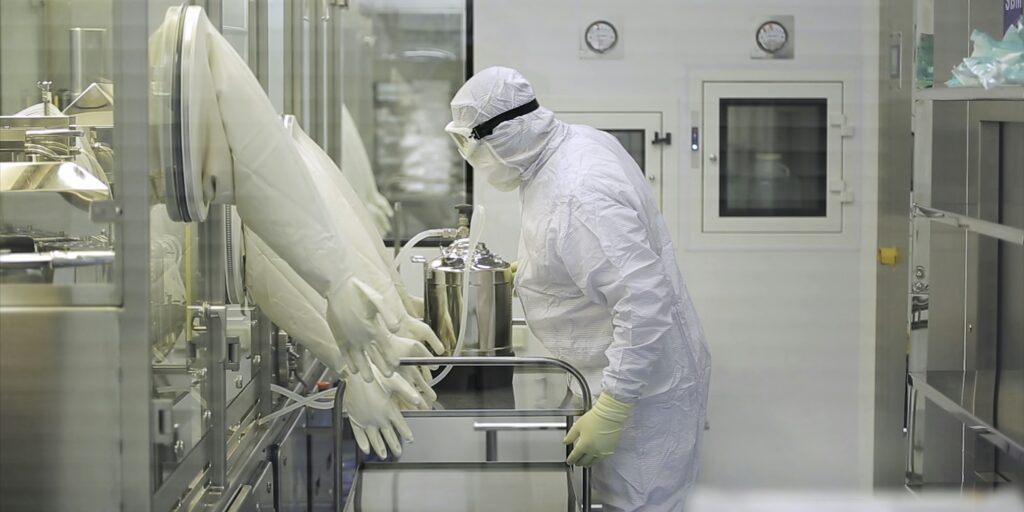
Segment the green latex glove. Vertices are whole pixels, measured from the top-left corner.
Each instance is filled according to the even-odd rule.
[[[567,459],[567,463],[585,467],[589,467],[596,462],[613,454],[617,445],[625,423],[634,405],[624,403],[608,395],[601,394],[592,408],[575,422],[562,442],[566,444],[575,442],[575,446]]]

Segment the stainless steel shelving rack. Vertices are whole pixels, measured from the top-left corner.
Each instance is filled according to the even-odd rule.
[[[1024,164],[1011,163],[1020,156],[1006,150],[1006,146],[1024,146],[1024,138],[1015,142],[1005,134],[1024,124],[1024,85],[1010,85],[992,88],[948,87],[940,75],[970,53],[969,30],[979,28],[993,35],[1001,24],[1000,2],[981,0],[915,0],[915,45],[925,33],[934,37],[935,87],[913,89],[914,162],[911,207],[910,302],[916,307],[908,312],[909,327],[906,486],[913,491],[953,487],[963,490],[984,490],[1021,478],[1016,468],[1024,467],[1020,419],[999,412],[1008,405],[1000,401],[1000,387],[1024,388],[1021,362],[999,360],[1007,345],[1019,350],[1021,333],[1001,332],[1001,325],[1012,312],[1002,310],[1021,290],[997,291],[1022,285],[1002,276],[1006,265],[1024,265],[1024,211],[1015,211],[1024,198],[1006,198],[1016,182],[1024,173]]]

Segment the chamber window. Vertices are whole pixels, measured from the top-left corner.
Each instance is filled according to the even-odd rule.
[[[723,98],[720,102],[720,182],[719,215],[723,217],[825,217],[827,213],[827,99]]]
[[[646,141],[645,134],[645,130],[639,129],[602,129],[606,132],[614,136],[637,163],[643,173],[646,174],[645,159]]]

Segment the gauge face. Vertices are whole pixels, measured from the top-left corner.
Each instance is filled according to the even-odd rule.
[[[618,36],[617,31],[611,23],[604,21],[597,21],[590,24],[587,28],[585,34],[585,40],[589,49],[598,53],[604,53],[612,49],[617,43]]]
[[[763,24],[757,29],[756,40],[758,47],[766,52],[774,54],[780,50],[786,45],[788,38],[788,33],[783,25],[774,21],[770,21]]]

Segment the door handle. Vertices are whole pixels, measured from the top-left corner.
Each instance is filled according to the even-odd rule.
[[[717,154],[712,153],[709,157],[709,161],[713,163],[717,163],[718,159],[718,158]]]
[[[657,145],[671,145],[672,141],[672,134],[669,132],[665,132],[664,136],[661,136],[659,132],[654,132],[654,137],[650,144]]]

